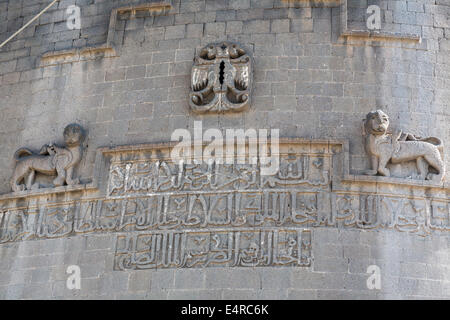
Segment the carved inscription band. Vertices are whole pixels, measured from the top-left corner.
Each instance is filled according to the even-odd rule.
[[[179,268],[233,267],[282,266],[309,266],[311,262],[311,231],[302,229],[281,230],[275,229],[231,229],[233,230],[209,231],[204,232],[198,231],[170,231],[166,232],[129,234],[117,237],[115,264],[115,270],[168,268],[172,267]]]
[[[274,227],[280,228],[301,227],[331,227],[369,229],[389,229],[418,234],[424,236],[429,235],[433,230],[450,232],[450,201],[441,199],[416,199],[403,196],[384,196],[380,195],[319,192],[315,193],[296,191],[273,191],[264,193],[251,192],[198,195],[170,195],[146,196],[117,200],[100,200],[78,201],[70,204],[58,205],[48,205],[19,209],[0,209],[0,243],[37,239],[43,239],[70,236],[91,233],[148,231],[159,230],[189,230],[197,227],[199,231],[227,227],[237,228]]]
[[[366,119],[367,151],[373,158],[374,169],[367,174],[394,176],[398,173],[410,175],[416,182],[397,187],[394,195],[388,181],[383,188],[383,177],[349,176],[347,147],[344,142],[294,139],[286,139],[281,142],[277,159],[278,170],[273,175],[264,175],[260,166],[252,163],[190,163],[170,161],[172,145],[136,146],[100,149],[102,162],[97,176],[104,176],[102,189],[83,191],[74,198],[58,201],[56,197],[4,198],[0,208],[0,243],[39,239],[46,239],[92,233],[117,232],[114,270],[172,268],[241,267],[274,266],[306,267],[312,263],[312,228],[321,227],[394,230],[427,236],[433,232],[450,232],[450,204],[447,188],[439,184],[445,171],[438,161],[443,144],[436,138],[422,138],[407,134],[394,139],[386,133],[388,123],[382,112],[377,112]],[[12,185],[20,188],[32,189],[39,183],[34,180],[35,159],[44,159],[56,164],[47,173],[55,178],[54,185],[59,185],[59,178],[65,177],[61,184],[77,183],[72,177],[72,169],[80,160],[82,128],[74,126],[66,135],[66,147],[58,149],[46,148],[43,155],[27,154],[16,167],[17,177]],[[394,163],[402,151],[410,154],[417,165],[418,173],[408,172],[407,159]],[[59,164],[59,158],[72,160]],[[389,164],[384,163],[388,157],[392,158]]]

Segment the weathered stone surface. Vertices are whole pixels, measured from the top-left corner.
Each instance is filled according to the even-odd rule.
[[[449,298],[449,174],[441,182],[404,178],[416,170],[416,163],[400,163],[401,173],[388,165],[392,177],[362,175],[370,165],[361,133],[361,122],[371,110],[383,109],[391,118],[392,131],[411,132],[411,136],[440,137],[444,143],[444,166],[450,166],[449,149],[449,7],[447,1],[399,0],[380,1],[172,0],[151,9],[156,1],[68,1],[61,1],[0,51],[0,166],[0,298],[101,299],[210,298],[214,299],[421,298]],[[280,137],[304,137],[308,144],[285,143],[282,176],[258,177],[259,171],[245,165],[211,168],[200,166],[182,171],[166,160],[167,148],[143,145],[169,141],[173,131],[182,127],[192,132],[195,121],[202,121],[203,129],[280,129]],[[239,43],[254,60],[250,107],[238,113],[195,114],[189,105],[192,60],[208,43]],[[77,178],[94,180],[89,184],[10,192],[10,180],[15,165],[10,157],[17,148],[39,146],[60,137],[61,128],[76,121],[89,132],[84,155],[77,167]],[[263,264],[270,245],[261,243],[269,234],[298,235],[298,231],[311,233],[310,265]],[[4,40],[49,2],[45,0],[22,1],[0,0],[0,41]],[[189,239],[193,232],[203,236],[210,246],[199,250],[197,265],[185,254],[185,267],[161,259],[172,236]],[[81,6],[81,30],[66,30],[67,6],[74,4]],[[381,30],[367,30],[368,5],[377,3],[381,10]],[[67,266],[78,265],[81,271],[81,290],[67,289]],[[368,266],[380,267],[381,289],[367,288]],[[228,257],[228,243],[234,243],[238,232],[241,246],[230,254],[232,262],[213,263],[215,253]],[[151,239],[160,239],[156,269],[146,259],[152,255]],[[279,257],[289,254],[289,242],[279,237]],[[296,166],[308,163],[312,177],[300,177]],[[233,267],[234,257],[244,257],[252,266]],[[247,220],[242,226],[222,225],[229,220],[241,224],[240,215]],[[135,261],[121,272],[119,261]],[[255,260],[249,257],[258,247],[262,253]],[[216,239],[229,238],[231,242],[222,241],[218,251]],[[324,158],[322,169],[313,164],[320,158]],[[122,246],[135,240],[138,248]],[[294,249],[291,257],[299,257]]]

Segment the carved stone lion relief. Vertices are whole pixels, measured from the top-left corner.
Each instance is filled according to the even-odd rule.
[[[63,134],[66,147],[62,147],[52,144],[46,144],[40,149],[39,153],[35,153],[27,148],[21,148],[16,151],[14,157],[16,164],[11,183],[12,190],[15,192],[34,189],[38,189],[40,187],[38,183],[35,183],[36,172],[48,176],[57,176],[53,181],[53,186],[61,186],[65,184],[70,185],[80,184],[79,179],[73,179],[73,171],[76,165],[80,162],[82,155],[82,142],[84,138],[84,130],[79,124],[69,124],[65,129]]]
[[[418,173],[415,178],[413,173],[408,177],[423,180],[431,180],[438,183],[442,181],[445,175],[445,164],[443,160],[443,142],[438,138],[432,137],[424,138],[400,131],[393,134],[388,134],[389,118],[383,111],[377,110],[367,114],[364,124],[365,145],[366,151],[370,158],[371,166],[371,170],[364,172],[368,175],[394,176],[388,166],[389,165],[406,166],[407,162],[415,161]]]
[[[250,56],[238,44],[227,42],[215,44],[210,44],[201,50],[199,54],[195,57],[191,75],[191,90],[189,100],[189,104],[193,111],[200,113],[230,111],[240,111],[249,106],[251,97],[252,73],[252,62]]]

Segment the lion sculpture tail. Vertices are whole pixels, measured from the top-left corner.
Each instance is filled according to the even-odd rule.
[[[419,141],[422,141],[435,145],[438,149],[441,155],[442,159],[444,159],[444,145],[441,139],[440,139],[436,137],[427,137],[429,138],[424,138]]]
[[[21,148],[17,150],[14,155],[14,160],[17,161],[24,157],[33,155],[34,154],[30,149],[26,148]]]

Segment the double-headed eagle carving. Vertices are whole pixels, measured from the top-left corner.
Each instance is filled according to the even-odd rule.
[[[210,44],[202,49],[199,54],[195,57],[191,75],[191,91],[189,99],[189,104],[193,111],[200,113],[211,112],[234,111],[240,111],[247,107],[250,103],[250,98],[252,79],[252,62],[250,56],[238,44],[227,42]]]

